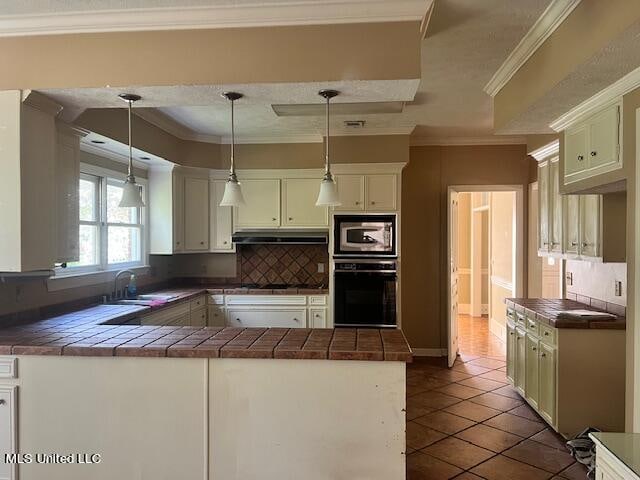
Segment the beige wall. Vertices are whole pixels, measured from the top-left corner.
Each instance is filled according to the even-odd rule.
[[[356,80],[420,79],[420,45],[419,22],[372,23],[246,28],[123,32],[11,37],[0,39],[0,89],[22,89],[104,87],[117,87],[137,85],[217,85],[230,84]]]
[[[491,196],[490,215],[491,215],[490,228],[491,245],[490,252],[492,265],[491,270],[491,306],[490,317],[493,324],[497,323],[500,328],[506,325],[506,310],[504,304],[504,299],[513,296],[513,292],[515,279],[513,273],[513,260],[514,236],[515,192],[493,192]],[[510,290],[506,285],[510,285]]]
[[[403,258],[412,260],[402,264],[403,294],[402,299],[403,329],[412,346],[418,348],[440,348],[446,345],[446,304],[446,276],[447,190],[450,185],[521,185],[525,191],[528,184],[531,158],[527,157],[525,145],[502,146],[449,146],[410,147],[410,162],[403,172],[402,205],[402,242]]]
[[[567,285],[566,288],[567,293],[582,295],[615,304],[626,306],[627,302],[626,284],[627,278],[627,263],[604,263],[573,261],[567,261],[565,271],[572,274],[573,278],[573,285]],[[614,281],[621,281],[623,285],[622,296],[615,296]]]
[[[614,38],[640,18],[640,2],[625,0],[583,0],[543,44],[536,51],[494,98],[494,128],[498,130],[525,111],[576,68],[602,49]]]

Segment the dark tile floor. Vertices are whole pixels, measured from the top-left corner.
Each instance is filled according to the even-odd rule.
[[[452,369],[446,368],[445,358],[417,358],[407,369],[407,480],[476,479],[499,480],[586,480],[586,468],[575,462],[566,449],[563,439],[550,428],[508,384],[505,374],[504,345],[488,331],[486,318],[461,317],[459,323],[461,354]]]

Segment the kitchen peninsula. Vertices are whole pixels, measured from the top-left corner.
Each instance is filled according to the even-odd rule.
[[[401,330],[201,327],[174,325],[141,325],[131,321],[151,308],[135,305],[99,305],[81,311],[0,330],[0,395],[8,402],[14,402],[14,451],[19,453],[100,454],[100,464],[27,464],[17,466],[21,480],[47,479],[206,479],[355,478],[381,479],[400,478],[404,474],[405,428],[405,362],[411,361],[411,351]],[[204,291],[193,288],[175,299],[172,305],[187,304]]]

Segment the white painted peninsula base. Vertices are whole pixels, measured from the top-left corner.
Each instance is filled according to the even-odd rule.
[[[22,453],[99,453],[102,461],[93,465],[29,464],[17,466],[20,480],[114,480],[214,480],[353,479],[384,480],[405,478],[405,364],[401,362],[247,359],[198,359],[93,357],[19,356],[19,376],[14,382],[18,387],[17,417],[18,451]]]

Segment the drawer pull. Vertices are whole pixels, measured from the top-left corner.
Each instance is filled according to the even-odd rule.
[[[294,318],[292,319],[296,322],[298,322],[300,321],[296,318]]]
[[[539,355],[543,358],[547,357],[546,356],[546,353],[543,352]]]
[[[272,221],[276,221],[276,218],[274,217],[273,216]]]
[[[509,333],[512,337],[514,334],[514,332],[509,332]]]
[[[597,156],[597,152],[596,151],[592,151],[591,150],[590,155],[593,157]]]
[[[360,201],[356,201],[355,204],[355,205],[359,205],[362,203]]]
[[[377,203],[374,201],[369,202],[372,204],[370,205],[374,205]]]
[[[571,242],[571,246],[578,246],[578,242]]]
[[[578,155],[577,157],[578,161],[582,161],[584,160],[584,156],[582,155]]]
[[[549,336],[549,332],[547,331],[545,331],[544,334],[545,336]]]
[[[538,349],[535,347],[536,346],[532,347],[532,351],[534,351],[534,352]]]
[[[0,399],[0,405],[4,405],[6,404],[6,400],[4,399]]]
[[[288,220],[291,221],[293,220],[293,217],[288,217]]]

